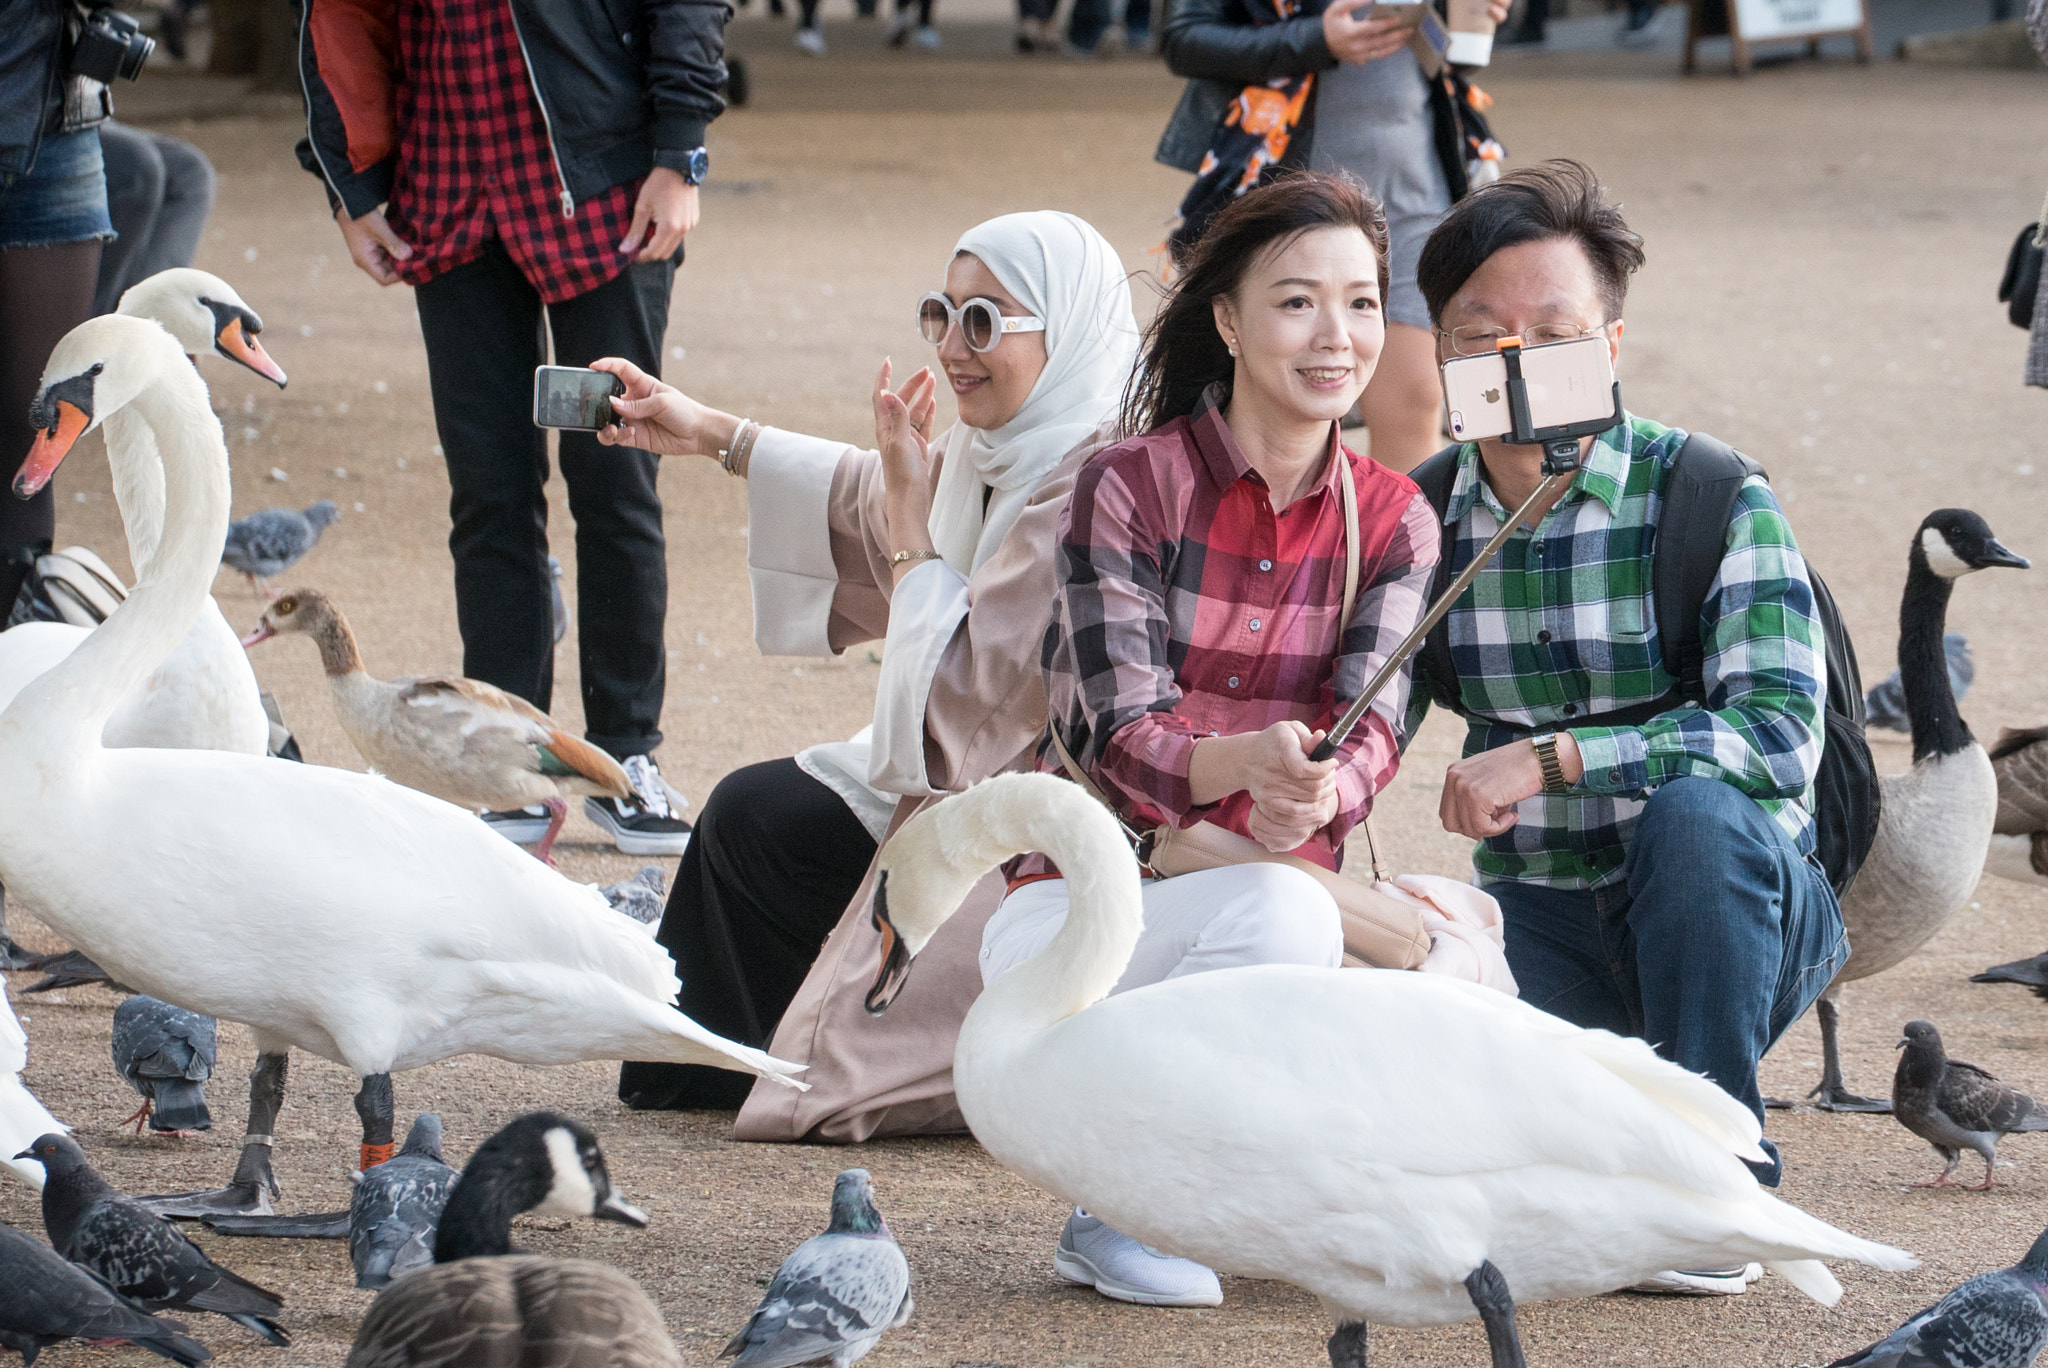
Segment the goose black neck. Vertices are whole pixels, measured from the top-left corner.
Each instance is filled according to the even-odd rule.
[[[434,1254],[435,1263],[447,1263],[467,1258],[508,1255],[514,1251],[509,1239],[512,1217],[537,1204],[545,1194],[521,1192],[519,1186],[492,1180],[496,1175],[465,1173],[452,1191],[438,1225]]]
[[[1917,550],[1912,557],[1901,607],[1898,658],[1906,708],[1911,728],[1914,761],[1955,754],[1972,744],[1974,739],[1961,717],[1948,673],[1944,644],[1945,617],[1953,586],[1951,581],[1930,570]]]

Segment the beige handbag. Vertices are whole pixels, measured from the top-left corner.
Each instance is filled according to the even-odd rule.
[[[1142,834],[1124,828],[1132,836],[1141,864],[1158,878],[1247,863],[1275,863],[1297,868],[1322,884],[1335,900],[1342,920],[1347,964],[1410,970],[1420,968],[1432,945],[1417,908],[1377,892],[1372,885],[1341,875],[1293,854],[1272,852],[1255,840],[1208,822],[1199,822],[1185,829],[1167,823]],[[1348,462],[1338,457],[1340,493],[1345,520],[1346,564],[1340,626],[1350,623],[1360,574],[1359,527],[1355,482]],[[1049,740],[1068,775],[1114,814],[1116,809],[1073,758],[1049,721]],[[1375,881],[1383,880],[1368,821],[1361,823],[1372,855]]]

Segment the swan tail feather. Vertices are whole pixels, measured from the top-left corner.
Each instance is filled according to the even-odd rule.
[[[1753,1114],[1712,1081],[1664,1059],[1643,1041],[1599,1030],[1584,1030],[1569,1037],[1569,1043],[1582,1054],[1685,1121],[1720,1148],[1757,1163],[1769,1159],[1760,1147],[1761,1127]]]
[[[1768,1261],[1765,1267],[1790,1282],[1803,1293],[1824,1307],[1833,1307],[1844,1293],[1841,1285],[1825,1265],[1815,1259]]]
[[[755,1074],[804,1092],[809,1086],[796,1078],[807,1066],[790,1063],[716,1034],[674,1008],[665,1005],[648,1003],[640,1019],[651,1029],[643,1033],[645,1039],[625,1058],[682,1063],[691,1063]]]

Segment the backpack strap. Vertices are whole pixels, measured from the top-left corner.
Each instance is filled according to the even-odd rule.
[[[1430,457],[1409,472],[1409,478],[1416,483],[1437,514],[1441,537],[1440,550],[1427,601],[1433,604],[1447,589],[1454,575],[1451,562],[1456,530],[1443,522],[1457,474],[1460,446],[1452,445]],[[1416,654],[1415,667],[1429,691],[1433,704],[1463,714],[1449,642],[1448,614],[1430,630]]]
[[[1749,476],[1763,473],[1762,467],[1728,445],[1704,433],[1689,433],[1667,474],[1653,551],[1653,601],[1665,667],[1677,682],[1680,699],[1704,700],[1704,650],[1700,635],[1700,616],[1724,557],[1726,534],[1740,489]]]

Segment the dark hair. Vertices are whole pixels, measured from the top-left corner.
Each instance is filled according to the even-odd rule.
[[[1590,264],[1611,320],[1621,314],[1629,276],[1646,261],[1641,238],[1629,228],[1618,207],[1610,204],[1593,170],[1576,160],[1558,159],[1511,171],[1457,203],[1429,236],[1418,262],[1417,279],[1433,322],[1441,322],[1444,307],[1486,261],[1500,250],[1534,241],[1570,238],[1581,246]]]
[[[1306,232],[1329,227],[1353,227],[1365,235],[1375,255],[1382,303],[1389,285],[1385,214],[1364,187],[1351,175],[1304,173],[1286,174],[1248,192],[1219,211],[1181,259],[1178,276],[1147,330],[1142,354],[1126,391],[1121,418],[1122,435],[1136,435],[1192,413],[1209,383],[1230,381],[1235,365],[1215,324],[1212,300],[1234,293],[1251,267],[1267,252],[1280,250]]]

